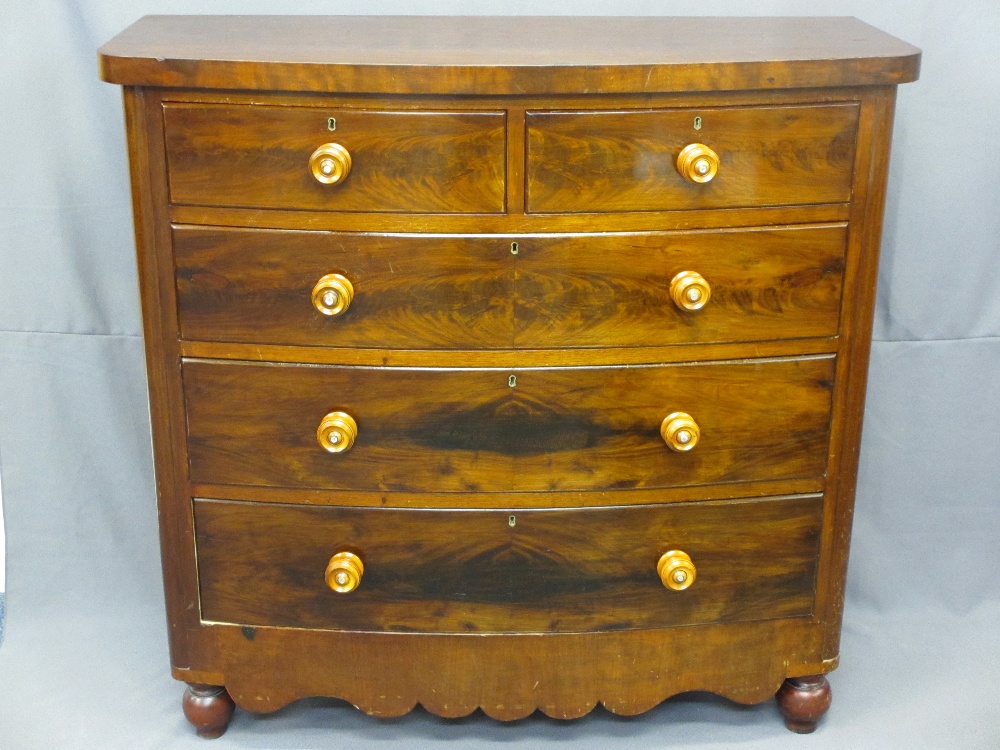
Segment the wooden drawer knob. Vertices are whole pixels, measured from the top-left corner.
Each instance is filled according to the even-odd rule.
[[[700,429],[698,425],[690,415],[684,412],[674,412],[665,417],[661,424],[660,432],[663,439],[670,449],[677,452],[686,452],[694,448],[700,438]]]
[[[321,277],[312,290],[312,302],[318,311],[329,316],[336,316],[342,314],[349,308],[354,296],[354,288],[349,279],[338,273],[333,273]]]
[[[328,563],[325,573],[325,579],[329,588],[338,593],[349,593],[357,589],[360,584],[364,571],[363,561],[353,553],[344,551],[334,554]]]
[[[662,555],[657,564],[657,572],[664,586],[672,590],[681,591],[690,587],[696,579],[696,569],[689,555],[685,552],[678,550],[670,550]]]
[[[709,301],[711,294],[711,288],[706,279],[697,272],[689,271],[682,271],[673,278],[670,285],[670,294],[673,301],[680,310],[695,311],[701,309]]]
[[[352,165],[352,158],[346,148],[336,143],[326,143],[317,148],[310,157],[309,166],[312,174],[316,180],[322,184],[331,185],[343,182],[349,175]]]
[[[322,420],[317,430],[317,438],[320,445],[326,450],[332,453],[337,453],[349,450],[355,442],[358,430],[356,422],[347,412],[335,411],[327,414]]]
[[[712,180],[718,171],[720,163],[719,155],[705,144],[693,143],[685,147],[678,155],[676,164],[678,172],[686,179],[694,183],[706,183]]]

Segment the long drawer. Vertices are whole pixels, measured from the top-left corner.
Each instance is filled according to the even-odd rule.
[[[181,336],[188,340],[316,346],[416,349],[617,347],[826,337],[838,334],[847,227],[839,225],[687,232],[475,236],[289,231],[184,226],[173,229]],[[332,274],[349,287],[350,300],[333,315],[314,291]],[[686,280],[699,277],[703,296],[692,305],[684,296]],[[343,288],[334,290],[334,299],[342,303]]]
[[[558,632],[635,629],[810,615],[812,611],[822,507],[819,495],[762,500],[548,511],[420,511],[292,506],[209,500],[194,501],[202,616],[206,620],[256,625],[372,631],[459,632]],[[349,593],[336,593],[324,581],[330,558],[344,551],[358,557],[364,566],[359,586]],[[685,552],[695,571],[687,589],[669,590],[658,575],[658,562],[667,552]]]
[[[484,370],[285,365],[188,360],[183,365],[192,482],[296,488],[431,492],[600,490],[684,486],[760,480],[823,477],[826,467],[835,357],[828,356],[651,366]],[[354,440],[347,451],[334,452],[320,444],[319,433],[328,415],[347,414],[356,426],[356,438],[341,429],[337,439]],[[694,424],[678,431],[686,415]]]

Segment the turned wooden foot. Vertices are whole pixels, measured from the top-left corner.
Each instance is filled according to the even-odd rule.
[[[786,726],[792,731],[798,733],[810,733],[815,730],[819,721],[830,707],[832,698],[830,686],[824,675],[813,675],[786,679],[776,694],[777,705],[784,717]]]
[[[235,706],[232,699],[223,687],[192,683],[189,683],[182,702],[184,715],[196,729],[198,735],[204,738],[214,739],[224,734],[233,715]]]

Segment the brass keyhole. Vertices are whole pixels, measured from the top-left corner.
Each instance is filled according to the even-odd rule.
[[[329,131],[335,131],[337,126],[336,118],[330,117],[327,122],[327,126]]]
[[[696,115],[693,125],[695,130],[700,130],[702,127],[702,117]]]
[[[519,251],[519,247],[517,242],[512,242],[510,247],[510,251],[512,255],[518,255]]]
[[[508,385],[512,388],[516,387],[517,381],[516,375],[510,375],[508,381]]]
[[[516,524],[516,518],[514,515],[510,515],[508,519],[508,523],[510,527],[514,527]]]

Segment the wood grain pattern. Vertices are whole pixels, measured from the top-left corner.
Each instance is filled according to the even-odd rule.
[[[639,367],[563,368],[532,370],[449,370],[262,365],[196,361],[184,361],[191,480],[197,483],[395,491],[538,491],[630,489],[823,476],[825,467],[834,357]],[[359,434],[352,450],[332,456],[318,446],[314,432],[324,414],[334,410],[346,411],[357,420]],[[688,411],[702,427],[701,443],[689,453],[671,453],[658,433],[664,416],[678,410]]]
[[[629,92],[764,89],[903,83],[917,78],[920,50],[853,18],[463,17],[391,16],[150,16],[142,19],[100,49],[99,60],[103,80],[128,85],[329,92],[481,94],[600,94]]]
[[[161,518],[170,519],[159,525],[164,594],[166,602],[171,664],[184,668],[198,660],[204,641],[199,639],[197,606],[198,594],[194,556],[183,552],[193,549],[193,522],[186,487],[187,448],[177,329],[177,310],[174,292],[172,259],[167,212],[165,164],[159,103],[155,95],[142,90],[128,89],[124,92],[124,105],[129,148],[129,161],[149,395],[149,411],[154,457],[157,508]]]
[[[528,236],[520,240],[515,272],[515,344],[516,348],[652,346],[679,343],[709,343],[835,336],[838,331],[846,226],[682,233]],[[683,270],[697,271],[709,281],[712,290],[710,302],[699,311],[681,311],[670,299],[670,281]]]
[[[349,109],[249,105],[233,106],[166,104],[164,110],[171,202],[180,204],[343,211],[473,213],[504,212],[505,201],[505,116],[503,112],[378,112]],[[335,142],[347,148],[354,160],[350,174],[341,185],[321,185],[312,175],[307,164],[313,151],[326,142]],[[336,131],[328,131],[329,117],[337,119]]]
[[[743,702],[765,701],[788,678],[822,674],[836,667],[895,86],[917,76],[919,51],[852,19],[279,18],[146,18],[101,50],[102,76],[131,84],[126,100],[171,651],[176,678],[226,688],[239,706],[263,712],[313,694],[343,698],[377,716],[398,716],[419,703],[441,716],[463,716],[478,708],[498,719],[519,719],[537,709],[560,718],[580,717],[600,702],[615,713],[636,714],[681,691],[709,690]],[[291,304],[319,266],[359,261],[347,249],[268,229],[340,239],[364,236],[364,289],[379,289],[382,308],[353,308],[366,330],[311,341],[263,340],[269,330],[298,330]],[[310,602],[312,553],[340,534],[384,542],[360,592],[372,597],[346,625],[328,624],[343,612]],[[703,549],[705,594],[684,608],[636,607],[653,594],[638,574],[657,551],[643,534],[673,529]],[[684,256],[715,284],[714,306],[684,326],[662,304],[661,265]],[[680,134],[720,148],[724,172],[708,186],[669,185]],[[336,194],[311,183],[304,163],[317,144],[350,136],[356,171]],[[206,549],[236,551],[202,558],[209,611],[307,623],[307,628],[202,622],[194,540],[195,503]],[[354,410],[362,433],[353,451],[332,457],[314,443],[317,420],[335,407]],[[656,433],[660,417],[678,407],[694,413],[704,441],[689,455],[670,454]],[[476,262],[477,280],[462,274],[470,250],[518,236],[520,255]],[[287,579],[267,579],[275,597],[254,594],[264,551]],[[442,245],[440,257],[410,254],[394,234]],[[419,260],[436,282],[430,295],[407,294]],[[451,628],[449,633],[353,632],[328,627]],[[731,563],[767,546],[769,569]],[[514,625],[537,633],[495,633]],[[623,629],[567,633],[567,627]]]
[[[513,343],[514,276],[508,241],[504,238],[273,231],[190,227],[174,228],[181,337],[213,341],[375,348],[510,348]],[[311,290],[321,275],[340,272],[351,281],[356,295],[348,310],[335,318],[319,313],[311,302]]]
[[[631,490],[537,492],[485,492],[469,493],[447,492],[426,493],[412,492],[379,492],[354,490],[300,489],[191,483],[188,494],[192,497],[306,505],[328,505],[332,506],[425,509],[519,509],[601,507],[612,505],[646,505],[654,503],[685,503],[712,500],[741,499],[823,493],[826,485],[825,477],[801,479],[779,480],[726,484]]]
[[[831,443],[830,468],[835,479],[831,485],[827,497],[821,569],[824,576],[819,594],[824,620],[827,624],[824,658],[836,658],[839,654],[845,588],[860,452],[872,328],[876,301],[875,291],[878,277],[878,262],[887,185],[897,89],[891,87],[872,90],[866,103],[871,126],[866,157],[859,166],[859,199],[853,207],[851,247],[848,252],[851,269],[848,293],[853,301],[851,317],[845,317],[844,325],[849,334],[843,345],[843,353],[838,374],[836,441]]]
[[[822,504],[821,495],[786,499],[541,511],[413,511],[268,505],[199,499],[194,505],[203,616],[205,620],[242,624],[366,631],[443,632],[563,632],[634,629],[810,615]],[[350,594],[336,594],[326,587],[322,575],[332,553],[349,550],[363,559],[365,570],[360,587]],[[698,567],[696,583],[681,593],[665,588],[656,573],[656,560],[669,549],[684,549]]]
[[[439,234],[482,234],[595,232],[610,226],[607,214],[441,214],[330,212],[270,209],[227,208],[173,205],[169,209],[171,220],[178,225],[226,226],[269,229],[293,229],[352,232],[361,231],[404,233],[424,232]],[[819,204],[814,205],[725,209],[650,211],[614,215],[613,230],[623,232],[658,231],[765,226],[843,222],[850,218],[850,204]]]
[[[227,359],[260,362],[407,367],[512,368],[561,366],[636,365],[778,357],[836,353],[839,347],[837,337],[685,346],[668,345],[651,347],[496,350],[481,349],[441,350],[330,348],[257,344],[237,344],[191,341],[181,341],[181,352],[184,357],[200,359]]]
[[[529,112],[527,116],[527,211],[537,213],[646,211],[844,202],[850,199],[858,110],[854,104],[807,106],[704,108],[640,111],[572,112]],[[678,173],[675,161],[682,148],[693,142],[704,143],[717,152],[722,162],[714,179],[704,184],[690,183]],[[702,117],[700,130],[694,127],[694,117]]]
[[[522,235],[479,237],[261,231],[177,226],[174,235],[181,334],[185,339],[262,344],[414,349],[585,347],[646,346],[835,336],[838,328],[846,226],[683,234]],[[355,298],[348,312],[332,318],[316,311],[309,300],[314,281],[331,271],[344,274],[355,287]],[[709,279],[713,289],[711,303],[698,312],[680,311],[670,299],[670,281],[680,270],[697,270]]]
[[[708,690],[742,703],[757,703],[772,697],[785,677],[829,671],[816,657],[821,628],[807,618],[786,619],[662,629],[572,634],[504,635],[360,633],[256,627],[250,640],[239,626],[203,625],[201,634],[215,644],[212,662],[238,705],[251,711],[270,712],[306,695],[341,697],[370,714],[387,717],[403,715],[419,703],[430,712],[446,717],[466,716],[479,707],[491,718],[514,721],[539,710],[549,716],[564,719],[583,716],[599,704],[619,715],[635,715],[648,710],[672,695],[691,690]]]

